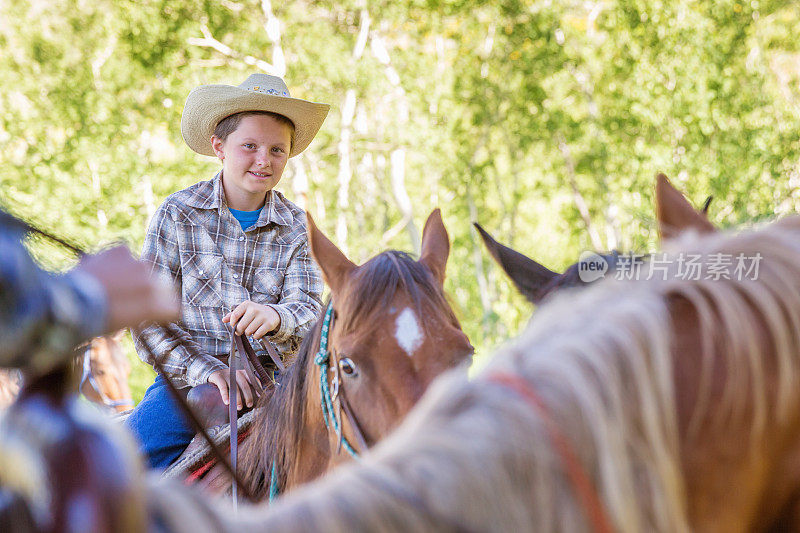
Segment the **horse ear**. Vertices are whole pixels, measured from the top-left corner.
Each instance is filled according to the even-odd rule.
[[[709,195],[706,199],[701,209],[701,212],[707,217],[710,206],[711,203],[713,199],[713,195]]]
[[[506,273],[523,296],[532,303],[538,304],[545,295],[543,290],[548,283],[559,275],[535,261],[516,251],[499,243],[477,223],[473,223],[480,235],[486,247],[494,259]]]
[[[332,293],[337,293],[343,286],[348,276],[356,267],[316,226],[311,215],[307,211],[307,226],[308,240],[311,254],[313,258],[317,263],[322,271],[323,278],[331,289]]]
[[[700,233],[711,233],[717,230],[704,214],[696,210],[680,191],[675,188],[664,174],[659,173],[656,178],[656,216],[658,223],[659,236],[662,241],[676,237],[681,233],[688,230],[694,230]]]
[[[450,249],[449,238],[441,217],[440,209],[436,208],[429,216],[424,227],[421,246],[420,262],[429,268],[440,283],[444,284],[446,264]]]

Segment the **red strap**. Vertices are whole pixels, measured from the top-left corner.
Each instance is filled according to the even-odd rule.
[[[505,372],[494,372],[488,376],[487,380],[507,387],[513,390],[531,404],[541,416],[550,437],[565,466],[567,475],[577,493],[588,519],[598,533],[610,533],[614,531],[600,499],[586,471],[580,463],[569,442],[550,416],[546,405],[528,382],[517,375]]]
[[[208,462],[203,464],[196,470],[190,473],[184,480],[184,485],[191,485],[200,479],[213,467],[219,462],[216,458],[211,458]]]
[[[212,456],[207,462],[202,464],[193,471],[190,471],[188,475],[184,480],[184,485],[190,485],[199,480],[210,470],[219,463],[218,459]],[[252,427],[251,425],[238,434],[238,443],[241,445],[245,439],[251,432]]]

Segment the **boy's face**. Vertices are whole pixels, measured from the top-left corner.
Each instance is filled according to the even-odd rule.
[[[242,118],[237,128],[223,141],[216,137],[212,137],[212,145],[216,154],[223,163],[223,185],[228,205],[234,209],[245,210],[257,210],[263,205],[266,192],[275,187],[280,180],[288,159],[290,149],[291,135],[290,127],[268,115],[251,115]]]

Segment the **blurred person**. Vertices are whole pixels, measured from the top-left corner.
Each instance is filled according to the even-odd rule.
[[[74,355],[73,348],[88,339],[150,320],[166,322],[179,316],[179,302],[170,287],[151,277],[148,266],[135,259],[126,247],[118,246],[84,258],[72,269],[61,275],[47,272],[37,266],[21,242],[27,229],[18,221],[0,210],[0,293],[0,366],[19,368],[32,376],[42,375],[67,362]]]
[[[70,523],[79,530],[87,528],[98,515],[94,513],[104,502],[97,494],[125,495],[115,505],[117,522],[132,517],[141,523],[145,518],[125,513],[143,499],[126,497],[137,492],[138,482],[124,483],[137,478],[136,461],[115,461],[125,454],[125,437],[98,432],[99,424],[87,413],[78,414],[73,408],[76,402],[60,402],[75,346],[91,338],[150,320],[170,322],[180,316],[179,301],[171,288],[151,277],[148,265],[134,259],[127,247],[118,246],[93,255],[84,256],[75,267],[63,274],[48,273],[37,266],[21,242],[29,228],[18,220],[0,211],[0,367],[22,368],[32,393],[5,411],[0,422],[0,531],[32,531],[58,529],[68,509],[78,509]],[[74,464],[64,464],[56,452],[68,450],[70,460],[75,449],[82,450],[96,460],[87,462],[87,455],[76,454]],[[63,473],[76,467],[78,475],[65,485]],[[112,463],[118,479],[103,476]]]

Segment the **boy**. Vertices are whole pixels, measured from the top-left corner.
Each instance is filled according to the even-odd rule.
[[[231,326],[237,333],[252,336],[255,351],[265,351],[260,339],[270,340],[284,355],[294,353],[321,308],[322,280],[308,252],[304,212],[273,189],[279,182],[289,157],[301,153],[315,137],[330,106],[292,98],[282,78],[256,73],[239,86],[213,85],[201,86],[190,92],[183,113],[181,127],[184,140],[194,152],[219,157],[223,168],[212,180],[201,182],[168,197],[153,216],[145,241],[142,258],[152,263],[154,271],[181,287],[183,309],[181,322],[170,327],[150,326],[134,335],[141,359],[148,362],[144,345],[163,360],[164,366],[176,382],[189,387],[209,383],[216,385],[226,405],[229,397],[228,366],[221,359],[228,356]],[[158,376],[126,423],[140,440],[153,468],[165,468],[181,454],[194,435],[169,395],[162,376]],[[236,379],[238,407],[253,405],[255,394],[244,370],[238,371]]]

